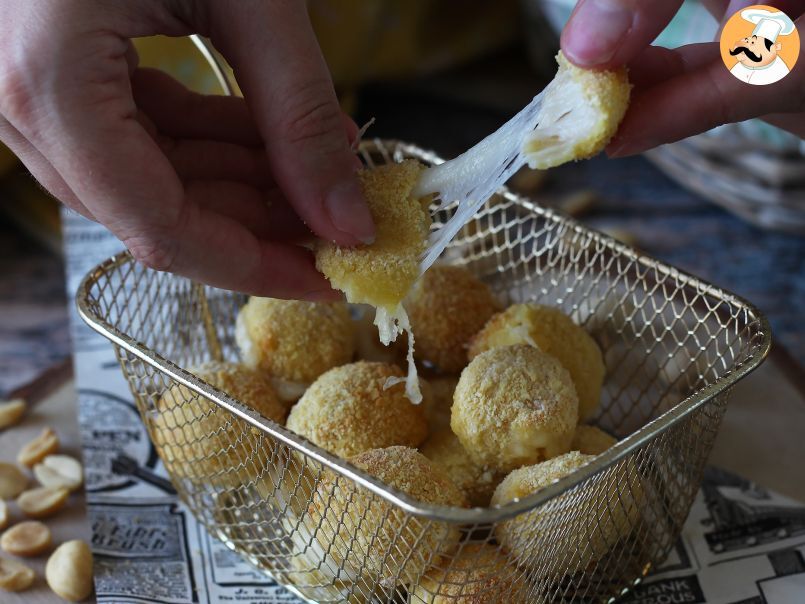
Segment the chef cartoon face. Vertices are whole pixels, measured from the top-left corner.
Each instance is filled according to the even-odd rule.
[[[738,61],[746,67],[751,68],[763,67],[769,65],[777,58],[778,54],[782,47],[781,43],[774,43],[770,39],[756,35],[739,39],[729,51],[730,55],[736,57]]]
[[[750,85],[762,85],[773,84],[788,75],[799,55],[799,37],[795,24],[785,13],[773,7],[764,5],[755,5],[736,12],[724,25],[721,35],[720,48],[723,61],[730,73],[737,79]]]

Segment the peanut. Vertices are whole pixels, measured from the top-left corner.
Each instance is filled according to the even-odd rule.
[[[0,589],[15,592],[22,591],[28,589],[34,581],[35,575],[32,569],[23,564],[11,559],[0,557]]]
[[[93,589],[93,561],[90,547],[82,540],[73,540],[64,543],[58,547],[48,559],[45,570],[46,581],[52,590],[59,596],[69,601],[78,602],[88,597]]]
[[[16,399],[9,401],[0,401],[0,430],[14,425],[19,422],[25,411],[27,406],[26,402],[22,399]]]
[[[50,547],[52,540],[50,531],[48,527],[39,521],[24,521],[9,528],[0,537],[0,547],[5,551],[14,555],[29,557],[40,555]]]
[[[80,462],[70,456],[64,455],[49,455],[40,463],[35,465],[33,469],[34,474],[39,482],[44,486],[57,488],[61,487],[66,488],[71,491],[78,489],[81,485],[83,481],[83,468]]]
[[[70,492],[66,488],[38,487],[23,492],[16,500],[18,506],[26,516],[33,518],[44,518],[54,514],[65,506]]]
[[[0,462],[0,499],[9,499],[14,498],[22,492],[26,487],[28,483],[28,479],[20,470],[17,466],[4,462]]]
[[[59,446],[59,440],[57,434],[49,427],[43,430],[35,439],[29,442],[19,451],[17,459],[18,463],[29,468],[40,462],[47,456],[55,453]]]

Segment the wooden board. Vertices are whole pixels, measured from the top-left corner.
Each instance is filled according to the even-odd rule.
[[[76,396],[68,366],[55,369],[15,394],[23,394],[30,399],[28,411],[20,424],[0,432],[0,460],[15,463],[17,453],[21,446],[35,437],[47,426],[53,427],[60,439],[60,452],[80,458],[81,454],[77,417]],[[67,506],[54,516],[44,521],[52,531],[54,546],[71,539],[82,539],[89,542],[91,534],[86,512],[84,493],[80,491],[71,495]],[[53,604],[65,602],[51,591],[44,580],[44,569],[48,554],[38,558],[19,559],[32,568],[38,575],[32,589],[19,593],[0,592],[0,603],[5,604]],[[26,519],[13,502],[9,502],[12,523]],[[95,598],[91,597],[84,602],[93,603]],[[13,557],[4,552],[0,552],[1,556]],[[31,477],[31,487],[35,486],[35,480]]]

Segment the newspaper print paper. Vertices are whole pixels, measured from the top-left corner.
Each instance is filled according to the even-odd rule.
[[[199,603],[297,604],[300,600],[210,536],[179,501],[150,442],[109,342],[86,327],[74,311],[71,317],[80,421],[86,468],[87,499],[93,535],[97,596],[99,604],[150,603],[184,604]],[[664,564],[621,601],[627,604],[805,604],[805,506],[731,474],[709,467],[681,537]],[[122,245],[100,226],[72,213],[64,212],[68,293],[72,297],[81,279],[93,266],[122,249]]]

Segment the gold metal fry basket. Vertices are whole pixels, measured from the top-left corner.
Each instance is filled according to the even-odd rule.
[[[453,241],[443,260],[467,266],[508,302],[531,301],[560,307],[591,333],[603,351],[608,373],[596,424],[623,440],[570,476],[530,496],[498,508],[457,509],[426,505],[386,486],[196,378],[188,369],[210,359],[238,360],[234,337],[235,317],[246,298],[142,267],[125,253],[104,262],[85,278],[77,295],[78,310],[85,321],[113,343],[143,419],[178,492],[193,514],[220,540],[295,593],[312,602],[607,602],[618,598],[663,560],[680,534],[734,384],[760,364],[771,346],[768,321],[750,304],[506,190],[492,198]],[[402,142],[377,140],[363,143],[359,153],[368,166],[414,157],[427,165],[442,161],[433,154]],[[495,536],[516,524],[520,527],[506,550]],[[435,213],[435,228],[450,216],[450,207]]]

